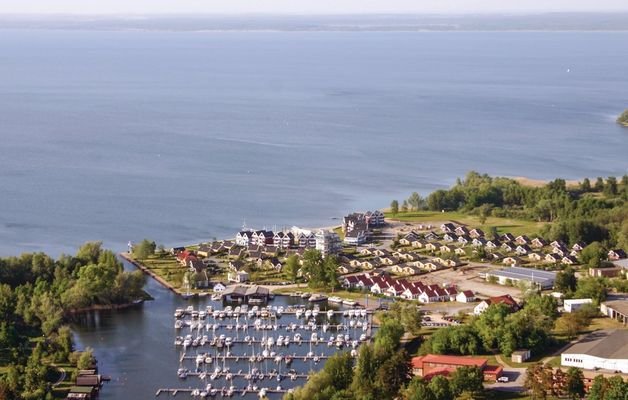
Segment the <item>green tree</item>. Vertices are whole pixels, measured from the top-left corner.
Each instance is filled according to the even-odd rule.
[[[577,313],[565,313],[557,320],[556,325],[556,329],[560,332],[564,333],[569,339],[576,338],[577,334],[584,330],[588,324],[587,320]]]
[[[296,254],[292,254],[287,258],[285,266],[285,270],[289,278],[292,282],[296,282],[298,276],[299,268],[300,268],[298,256]]]
[[[575,272],[572,267],[568,266],[565,270],[558,272],[556,276],[554,284],[554,288],[559,291],[565,293],[571,293],[575,291],[577,286],[577,280],[575,274]]]
[[[375,381],[378,391],[381,396],[380,398],[394,398],[402,387],[408,382],[410,376],[408,356],[404,349],[394,353],[392,357],[385,359],[377,371]]]
[[[372,345],[366,344],[361,346],[359,352],[351,388],[357,398],[362,398],[369,394],[374,392],[374,379],[377,372],[377,362]]]
[[[617,179],[613,176],[611,176],[607,178],[606,183],[603,190],[604,194],[608,196],[616,196],[618,193]]]
[[[81,352],[77,362],[77,369],[81,370],[88,369],[92,368],[95,362],[95,359],[93,355],[93,349],[92,349],[88,347],[83,351]]]
[[[604,189],[604,181],[602,177],[597,177],[596,181],[594,185],[594,188],[596,192],[602,192]]]
[[[628,383],[620,376],[613,376],[607,379],[608,385],[604,394],[604,400],[626,400],[628,397]]]
[[[417,192],[413,192],[408,199],[408,203],[413,211],[418,211],[422,209],[424,205],[425,201]]]
[[[582,370],[578,368],[574,367],[570,367],[567,371],[566,376],[566,391],[569,396],[569,398],[574,400],[583,398],[585,393],[584,376]]]
[[[99,258],[102,251],[102,242],[98,241],[94,241],[92,242],[87,242],[80,247],[77,252],[76,257],[81,260],[86,264],[91,263],[97,263]]]
[[[144,239],[139,243],[133,246],[133,255],[136,259],[143,260],[147,259],[149,256],[154,254],[156,249],[156,243],[153,241],[149,241],[148,239]]]
[[[553,384],[553,373],[551,367],[540,364],[536,364],[527,368],[525,381],[524,382],[524,386],[528,391],[533,399],[547,399],[552,390]]]
[[[414,377],[411,381],[407,388],[402,395],[405,400],[437,400],[434,394],[429,387],[427,382],[423,379],[419,377]]]
[[[584,178],[582,182],[580,184],[580,189],[584,192],[590,192],[591,190],[591,183],[589,179],[590,178]]]
[[[399,211],[399,204],[397,200],[393,200],[390,205],[390,211],[392,215],[397,215]]]
[[[602,260],[606,257],[606,250],[600,242],[595,241],[586,246],[580,253],[580,259],[581,263],[586,265],[592,268],[598,268],[601,264]]]
[[[607,283],[603,278],[587,277],[578,280],[575,295],[578,298],[591,298],[596,304],[600,304],[602,302],[606,299]]]
[[[482,370],[475,366],[469,367],[458,367],[451,375],[451,391],[454,396],[457,396],[464,392],[468,392],[477,394],[483,392],[483,375]]]
[[[450,400],[454,397],[451,392],[449,380],[445,376],[437,375],[431,379],[428,385],[429,389],[433,393],[436,400]]]
[[[587,400],[606,400],[605,394],[608,386],[608,381],[603,375],[599,375],[594,378],[591,386],[588,393]]]

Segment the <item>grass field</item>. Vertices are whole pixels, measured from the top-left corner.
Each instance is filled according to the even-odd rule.
[[[492,227],[496,227],[500,234],[508,232],[516,236],[521,234],[532,235],[536,234],[547,223],[506,218],[488,217],[483,225],[481,225],[479,217],[458,212],[443,212],[426,211],[422,212],[415,212],[399,213],[394,216],[388,212],[384,213],[386,217],[395,220],[403,222],[428,223],[434,223],[446,221],[451,221],[473,227],[478,227],[488,233]]]

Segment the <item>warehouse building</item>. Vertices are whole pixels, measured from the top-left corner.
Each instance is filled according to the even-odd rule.
[[[513,267],[515,266],[488,272],[484,276],[488,281],[492,275],[496,277],[498,283],[503,285],[510,284],[516,285],[522,281],[527,282],[531,287],[534,286],[544,289],[551,289],[554,285],[556,274],[555,272],[539,270],[535,269],[518,267]]]
[[[628,373],[628,330],[602,330],[594,332],[578,342],[561,354],[561,365],[565,367],[575,367],[590,370],[596,370],[600,369],[615,372]]]

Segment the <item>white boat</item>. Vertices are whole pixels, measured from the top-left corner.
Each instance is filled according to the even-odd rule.
[[[328,310],[327,312],[327,316],[329,319],[333,318],[334,314],[334,310]]]
[[[175,322],[174,327],[176,329],[181,329],[183,326],[184,325],[182,320],[177,319]]]
[[[343,299],[337,296],[332,296],[328,298],[328,301],[332,303],[342,303],[343,301]]]
[[[310,297],[309,296],[309,301],[312,302],[322,302],[327,300],[328,298],[328,297],[322,294],[315,294]]]
[[[343,305],[354,306],[358,304],[356,301],[347,299],[343,299],[342,303]]]

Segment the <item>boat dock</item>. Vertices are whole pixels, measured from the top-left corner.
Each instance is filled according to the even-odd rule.
[[[217,359],[221,361],[224,360],[237,361],[249,361],[249,358],[254,356],[253,355],[249,356],[245,355],[237,356],[230,355],[232,356],[218,356]],[[304,361],[311,360],[315,357],[321,360],[325,360],[329,358],[329,356],[323,355],[315,355],[311,357],[305,356],[288,355],[293,360],[300,360]],[[255,355],[256,362],[267,361],[272,361],[274,362],[277,356],[269,356],[265,357],[261,355]],[[196,360],[196,356],[188,356],[184,355],[180,358],[180,362],[183,362],[185,360]],[[282,357],[282,362],[285,361],[285,357]]]
[[[161,388],[156,391],[155,397],[165,394],[175,396],[180,393],[184,393],[191,396],[194,391],[199,389],[185,388]],[[234,388],[232,392],[234,394],[240,394],[243,396],[247,394],[256,394],[260,392],[260,389]],[[287,389],[269,388],[264,388],[265,393],[270,394],[285,394],[291,391]],[[217,391],[217,395],[221,395],[223,397],[227,396],[228,388],[222,388]],[[212,396],[215,397],[216,395]]]

